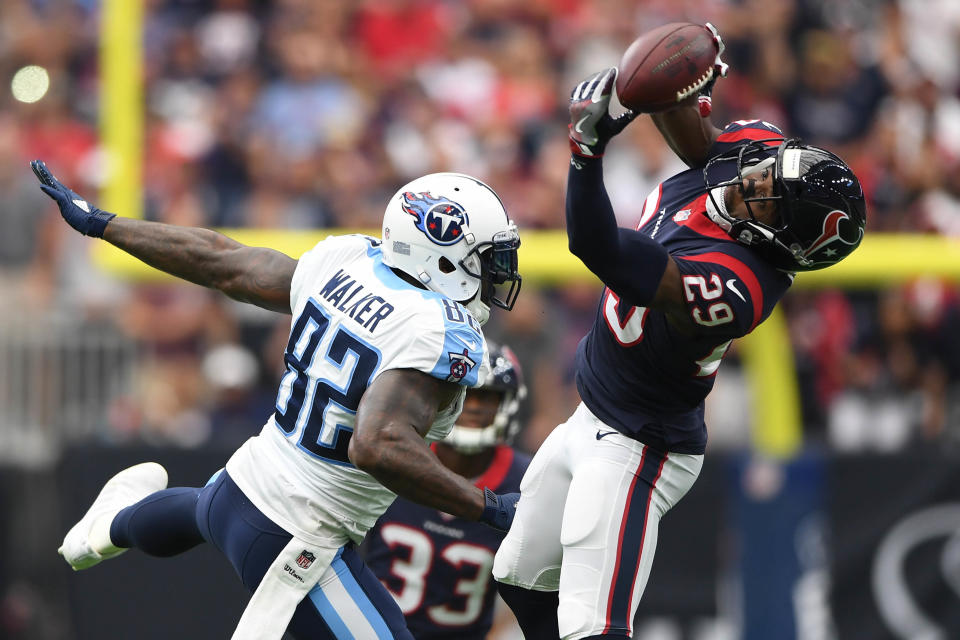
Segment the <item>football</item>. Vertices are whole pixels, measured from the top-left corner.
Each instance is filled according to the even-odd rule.
[[[638,37],[624,53],[618,67],[616,86],[617,96],[622,105],[635,111],[651,113],[667,109],[697,93],[712,78],[718,49],[710,30],[704,26],[690,23],[670,23],[647,32]]]

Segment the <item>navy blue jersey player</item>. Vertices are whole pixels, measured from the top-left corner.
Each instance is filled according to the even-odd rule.
[[[367,536],[364,545],[367,565],[391,592],[404,614],[409,629],[417,640],[480,640],[486,637],[493,623],[496,594],[491,573],[494,555],[505,534],[493,529],[401,498],[394,502]],[[525,392],[520,365],[511,349],[488,341],[491,372],[480,386],[467,391],[463,412],[447,438],[432,445],[441,462],[451,470],[499,493],[517,491],[530,458],[507,445],[519,428],[518,413]]]
[[[691,168],[661,183],[647,198],[637,230],[639,236],[657,241],[671,258],[680,282],[682,295],[673,300],[678,312],[673,314],[649,304],[643,290],[649,283],[610,283],[605,288],[594,326],[577,351],[577,384],[585,405],[604,423],[659,450],[702,455],[707,439],[702,402],[712,387],[718,367],[732,340],[748,333],[767,316],[790,285],[794,274],[779,270],[754,249],[734,241],[711,214],[714,205],[705,189],[703,168]],[[717,138],[710,151],[712,157],[743,150],[771,161],[784,136],[776,126],[756,120],[732,123]],[[769,165],[759,172],[759,179],[770,179],[774,170]],[[711,170],[731,169],[718,160]],[[641,254],[636,265],[642,268],[647,257]]]
[[[860,243],[865,226],[865,204],[859,181],[843,161],[832,153],[785,137],[777,127],[757,120],[738,121],[718,130],[692,100],[652,117],[668,143],[691,168],[661,183],[646,200],[638,229],[619,229],[603,184],[602,148],[637,115],[611,116],[607,110],[617,70],[607,68],[576,86],[570,100],[572,155],[565,209],[570,248],[605,285],[594,325],[577,349],[576,381],[583,401],[569,421],[555,429],[537,452],[524,478],[516,518],[495,559],[494,574],[501,594],[514,611],[528,640],[547,638],[631,638],[633,620],[651,568],[661,518],[689,490],[699,474],[707,439],[703,408],[721,360],[732,340],[750,332],[768,316],[799,272],[831,266],[852,252]]]

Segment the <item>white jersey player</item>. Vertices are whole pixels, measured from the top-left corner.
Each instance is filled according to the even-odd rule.
[[[295,638],[412,638],[396,605],[353,548],[397,495],[506,531],[512,519],[518,495],[479,489],[441,464],[427,444],[446,435],[462,407],[465,386],[477,384],[487,352],[481,328],[491,305],[511,309],[519,291],[516,250],[520,240],[497,195],[481,181],[459,174],[431,174],[407,184],[387,203],[382,240],[358,235],[327,238],[297,261],[273,250],[243,246],[215,232],[120,218],[93,207],[55,178],[39,160],[31,164],[45,192],[56,201],[66,222],[82,233],[102,238],[157,268],[262,307],[294,314],[276,407],[260,434],[247,441],[204,488],[167,488],[167,473],[158,463],[142,463],[110,478],[84,517],[67,534],[59,551],[75,570],[85,569],[135,546],[150,555],[172,556],[207,540],[223,551],[253,594],[233,638],[278,639],[288,630]]]
[[[258,437],[249,439],[227,462],[227,473],[265,515],[291,533],[317,544],[340,546],[350,541],[358,542],[392,502],[397,494],[349,462],[348,449],[359,399],[369,383],[384,371],[410,369],[463,385],[476,386],[486,347],[479,324],[463,306],[436,292],[411,287],[385,265],[379,239],[353,235],[327,238],[300,259],[292,280],[291,303],[295,319],[285,354],[287,372],[281,381],[277,408]],[[459,386],[457,397],[439,412],[425,438],[428,443],[445,438],[461,410],[465,387]],[[263,474],[264,461],[274,472]]]

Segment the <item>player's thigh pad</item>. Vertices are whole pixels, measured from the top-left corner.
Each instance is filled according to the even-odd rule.
[[[517,506],[517,512],[511,527],[496,554],[493,567],[493,575],[499,582],[540,591],[556,591],[559,587],[562,552],[560,533],[563,509],[571,477],[569,444],[575,432],[588,429],[581,421],[579,408],[568,421],[554,429],[536,452],[521,481],[521,498]]]
[[[659,520],[693,485],[702,464],[702,456],[662,453],[619,434],[610,435],[597,440],[594,431],[581,434],[576,449],[579,453],[564,510],[561,537],[563,553],[559,614],[558,618],[561,637],[574,639],[607,632],[632,634],[632,620],[650,572],[656,545]]]

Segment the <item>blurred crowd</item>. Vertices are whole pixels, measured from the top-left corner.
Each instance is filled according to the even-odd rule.
[[[727,42],[731,73],[714,90],[714,122],[756,117],[779,124],[789,133],[839,152],[861,177],[869,202],[868,231],[960,234],[960,5],[954,0],[235,0],[144,0],[145,148],[145,209],[147,218],[172,224],[290,230],[329,227],[378,228],[385,202],[401,183],[425,172],[455,170],[477,175],[495,187],[522,230],[563,228],[563,190],[568,163],[566,97],[576,80],[613,63],[638,33],[670,21],[713,22]],[[99,7],[97,0],[4,0],[0,5],[0,78],[8,79],[24,64],[42,65],[51,73],[50,93],[33,105],[0,91],[0,304],[20,315],[67,314],[87,322],[112,323],[146,354],[131,391],[108,407],[104,437],[117,441],[234,446],[257,430],[272,409],[289,319],[239,305],[198,287],[164,283],[133,284],[101,274],[89,261],[90,241],[71,231],[36,187],[27,162],[42,157],[59,177],[95,202],[104,174],[103,149],[97,144]],[[960,343],[953,332],[960,304],[956,284],[929,279],[883,290],[794,292],[785,301],[802,387],[804,421],[810,440],[846,449],[892,449],[926,443],[960,442]],[[525,288],[514,312],[495,314],[488,332],[517,350],[532,391],[521,446],[532,451],[577,400],[571,374],[575,346],[592,321],[599,294],[596,284]],[[622,225],[634,224],[647,193],[659,181],[684,167],[643,117],[631,125],[606,156],[607,185]],[[747,413],[735,350],[722,370],[715,401],[716,443],[743,444]]]

